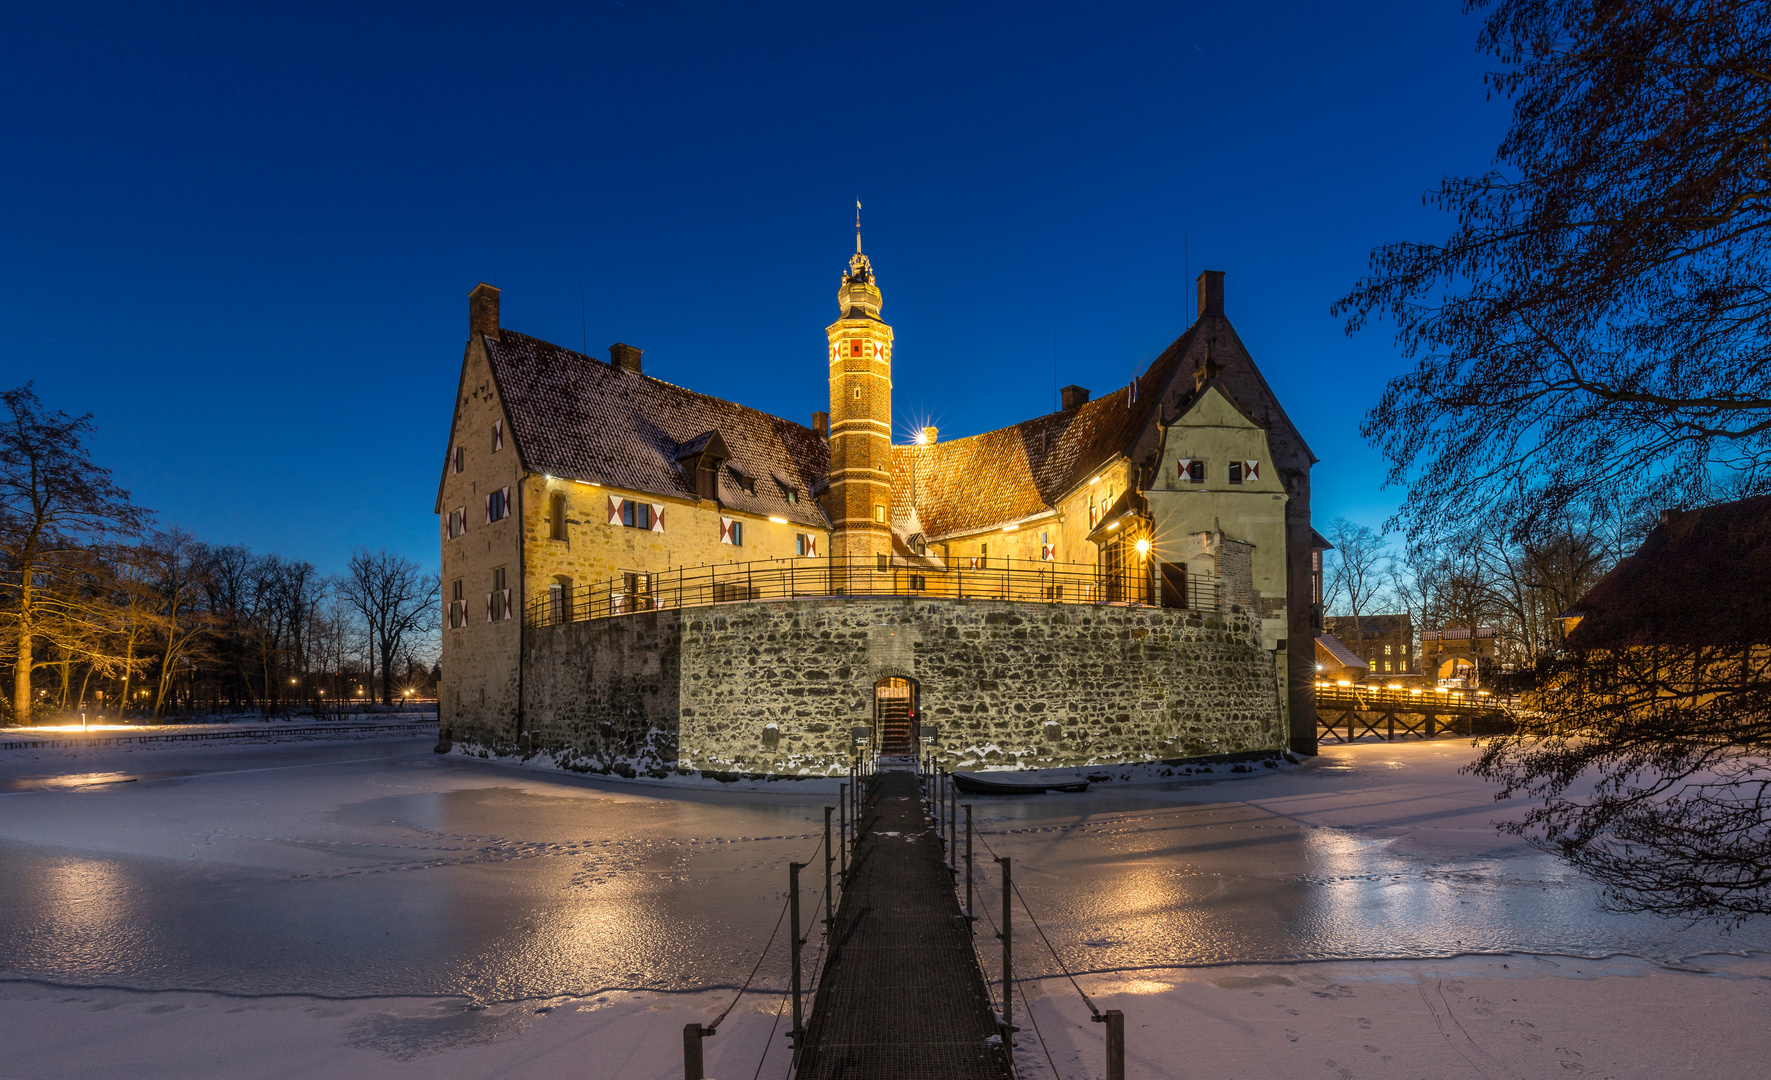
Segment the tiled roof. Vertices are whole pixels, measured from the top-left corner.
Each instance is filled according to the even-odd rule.
[[[1319,655],[1318,659],[1328,659],[1339,667],[1369,671],[1369,665],[1332,634],[1325,633],[1316,636],[1316,645]]]
[[[893,503],[914,502],[929,538],[987,529],[1042,512],[1116,456],[1124,453],[1146,424],[1190,338],[1191,331],[1172,344],[1137,380],[1138,392],[1134,401],[1129,385],[1077,407],[978,435],[939,442],[933,447],[893,446]]]
[[[532,471],[651,494],[694,498],[691,481],[676,463],[682,445],[710,431],[718,431],[732,455],[729,464],[757,481],[754,494],[745,490],[725,467],[720,470],[719,495],[722,506],[742,512],[782,517],[804,525],[828,528],[827,518],[810,492],[828,471],[828,443],[808,427],[724,400],[696,393],[504,328],[499,339],[485,338],[486,349],[523,463]],[[798,502],[788,503],[782,486],[798,493]]]
[[[1641,547],[1597,583],[1568,614],[1582,616],[1566,640],[1571,649],[1658,644],[1692,645],[1771,644],[1771,501],[1771,496],[1761,496],[1689,511],[1668,513],[1650,532]]]

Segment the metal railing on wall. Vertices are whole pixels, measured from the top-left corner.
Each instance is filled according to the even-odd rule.
[[[557,585],[527,603],[525,615],[531,627],[552,626],[643,611],[702,607],[758,601],[843,596],[881,596],[944,599],[978,599],[1077,604],[1161,605],[1210,612],[1224,610],[1224,595],[1219,580],[1197,574],[1157,587],[1148,565],[1116,571],[1089,564],[1031,560],[962,558],[943,568],[893,564],[882,568],[876,561],[857,559],[789,559],[680,568],[649,574],[629,574],[590,585]]]

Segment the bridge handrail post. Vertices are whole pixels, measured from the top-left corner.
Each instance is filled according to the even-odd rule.
[[[788,1035],[792,1042],[793,1060],[797,1064],[803,1039],[801,961],[802,939],[800,935],[800,905],[799,872],[804,866],[796,862],[790,862],[790,921],[792,1020],[792,1027]]]
[[[973,906],[973,835],[972,814],[973,804],[965,804],[966,828],[966,847],[965,851],[966,873],[966,899],[965,912],[969,926],[975,927],[976,918]]]
[[[847,871],[849,804],[849,784],[839,782],[839,834],[840,878],[846,885]]]
[[[1003,1035],[1005,1051],[1012,1055],[1014,1026],[1012,1020],[1013,977],[1012,972],[1012,882],[1010,857],[1003,856],[996,859],[1002,865],[1002,919],[1000,935],[1002,943],[1002,969]]]
[[[1106,1043],[1106,1080],[1124,1080],[1124,1018],[1122,1010],[1112,1009],[1091,1017],[1093,1021],[1107,1024]]]
[[[834,923],[832,898],[833,868],[835,857],[831,844],[831,827],[834,808],[828,805],[824,808],[825,896],[825,929],[826,951],[834,940]]]
[[[699,1022],[686,1024],[683,1030],[684,1074],[685,1080],[704,1080],[704,1064],[702,1039],[717,1034],[716,1029],[703,1027]]]
[[[948,855],[948,864],[950,872],[956,869],[956,864],[958,856],[957,837],[957,815],[958,811],[957,790],[952,784],[950,777],[949,788],[949,799],[948,828],[949,832]]]

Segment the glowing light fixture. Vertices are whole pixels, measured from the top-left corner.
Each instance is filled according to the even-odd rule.
[[[1150,544],[1148,540],[1142,538],[1137,541],[1135,547],[1139,554],[1143,555],[1147,554],[1150,549]]]
[[[1018,524],[1010,524],[1002,527],[1002,532],[1011,532],[1018,529]]]
[[[1342,687],[1350,687],[1352,683],[1348,680],[1337,680],[1335,685]]]
[[[782,524],[788,524],[787,519],[775,516],[770,516],[768,520],[775,523]]]
[[[1103,477],[1098,475],[1089,480],[1088,483],[1091,485],[1098,483]]]
[[[1118,528],[1120,523],[1121,522],[1115,521],[1108,525],[1108,530],[1110,531]]]

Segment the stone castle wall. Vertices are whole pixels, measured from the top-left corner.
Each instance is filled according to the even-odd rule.
[[[1280,749],[1285,745],[1280,668],[1261,645],[1258,621],[1248,615],[1220,616],[1180,610],[988,601],[818,598],[636,614],[531,631],[525,654],[525,713],[534,748],[552,751],[574,767],[662,773],[672,768],[759,774],[813,775],[846,771],[850,725],[871,723],[873,686],[880,677],[901,676],[918,680],[923,720],[940,726],[937,750],[949,767],[1008,766],[1039,768],[1142,761]]]

